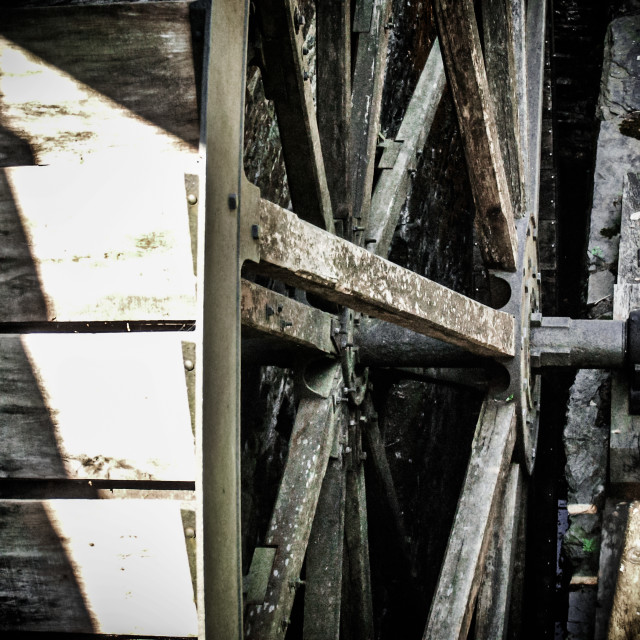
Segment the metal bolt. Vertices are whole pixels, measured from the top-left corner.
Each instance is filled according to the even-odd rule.
[[[237,193],[230,193],[228,197],[228,205],[229,209],[233,210],[237,209],[238,203],[238,197]]]
[[[195,205],[198,201],[198,199],[196,195],[194,194],[188,194],[187,199],[188,203],[191,205]]]
[[[193,361],[189,359],[185,360],[184,361],[184,366],[187,371],[193,371],[195,365]]]
[[[195,531],[192,527],[188,527],[184,530],[186,538],[195,538],[196,536]]]
[[[365,230],[365,227],[361,226],[354,226],[353,228],[353,232],[356,233],[361,232]]]

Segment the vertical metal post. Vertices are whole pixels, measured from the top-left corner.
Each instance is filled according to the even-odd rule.
[[[207,640],[239,640],[242,636],[242,575],[240,507],[240,282],[241,252],[240,240],[241,188],[243,180],[242,152],[247,30],[249,10],[249,0],[212,0],[211,12],[206,107],[206,174],[203,287],[201,292],[203,303],[202,431],[201,441],[202,461],[202,534],[199,547],[203,569],[200,605],[203,609],[204,633]]]

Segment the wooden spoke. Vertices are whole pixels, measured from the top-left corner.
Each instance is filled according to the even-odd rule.
[[[525,18],[524,0],[482,0],[482,11],[484,42],[484,58],[489,90],[493,105],[500,148],[514,212],[516,217],[521,217],[525,211],[525,169],[526,147],[521,146],[526,139],[526,135],[520,135],[522,125],[526,126]]]
[[[340,219],[349,219],[351,215],[351,185],[349,131],[351,116],[351,47],[350,4],[349,0],[324,0],[316,3],[317,63],[317,89],[316,94],[319,131],[334,217]]]
[[[431,126],[445,86],[445,76],[439,44],[437,40],[433,44],[429,57],[421,75],[395,140],[385,150],[378,166],[382,171],[373,195],[369,220],[367,227],[366,238],[376,241],[367,246],[372,252],[382,257],[387,258],[393,235],[401,210],[406,198],[410,182],[410,171],[416,167],[417,154],[421,152]]]
[[[443,56],[458,116],[476,210],[476,226],[478,233],[480,249],[486,266],[514,271],[516,266],[517,243],[513,211],[499,143],[497,127],[484,66],[481,45],[472,0],[436,0],[436,14],[438,18]]]
[[[334,442],[342,405],[336,402],[336,393],[341,380],[340,364],[336,363],[327,370],[323,377],[330,385],[332,393],[326,398],[316,397],[300,401],[290,442],[287,463],[265,541],[265,546],[277,548],[270,571],[263,603],[248,605],[245,621],[245,638],[284,638],[300,574],[323,481]]]
[[[375,151],[380,124],[380,113],[388,38],[387,25],[391,8],[391,0],[373,0],[371,11],[363,11],[357,17],[356,28],[363,29],[358,38],[357,54],[353,79],[351,134],[353,213],[359,225],[366,226],[371,198],[373,179]]]
[[[268,267],[261,263],[261,269],[273,270],[284,282],[316,292],[328,299],[411,329],[464,347],[478,354],[509,356],[514,354],[514,322],[512,316],[485,306],[447,288],[387,261],[351,243],[323,232],[270,202],[262,200],[260,208],[260,230],[258,240],[262,261],[268,263]]]
[[[486,564],[487,570],[480,588],[476,613],[476,623],[475,640],[502,640],[506,637],[511,597],[511,589],[518,539],[518,530],[522,497],[522,472],[518,464],[512,463],[497,516],[493,524],[493,529]]]
[[[508,471],[516,435],[516,413],[514,404],[503,403],[490,399],[486,399],[481,410],[472,447],[471,456],[458,506],[424,635],[424,640],[461,640],[466,639],[474,608],[475,599],[479,589],[494,522],[498,514],[499,500]]]
[[[542,117],[542,102],[544,71],[544,52],[546,21],[546,2],[529,2],[526,17],[527,67],[528,125],[528,138],[529,142],[528,151],[527,201],[530,209],[537,216],[539,197],[540,156]]]
[[[336,354],[336,348],[332,341],[332,322],[338,322],[336,317],[307,305],[298,302],[288,297],[260,286],[246,280],[242,280],[241,303],[242,324],[244,326],[298,345],[309,347],[327,354]]]
[[[293,208],[300,217],[330,232],[334,229],[332,208],[322,154],[310,83],[308,79],[310,71],[307,67],[303,53],[303,29],[304,19],[292,0],[264,0],[257,3],[262,40],[264,84],[267,97],[273,99],[276,111]]]
[[[343,557],[345,530],[346,467],[340,451],[330,459],[321,490],[306,555],[306,576],[304,616],[304,640],[340,640],[340,628],[343,573]]]

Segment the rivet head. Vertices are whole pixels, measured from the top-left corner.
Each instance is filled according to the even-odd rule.
[[[187,371],[191,371],[194,369],[195,365],[193,361],[188,359],[187,359],[185,360],[184,361],[184,366]]]
[[[196,195],[192,193],[187,195],[187,200],[190,205],[195,205],[198,201],[198,199]]]
[[[184,530],[186,538],[195,538],[196,536],[195,531],[192,527],[188,527]]]

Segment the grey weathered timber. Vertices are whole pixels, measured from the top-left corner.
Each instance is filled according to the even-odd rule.
[[[640,497],[640,473],[637,466],[638,454],[638,444],[640,437],[640,416],[630,416],[628,410],[628,389],[629,379],[626,371],[612,373],[611,429],[610,434],[609,467],[609,478],[616,496]],[[614,300],[613,311],[615,320],[623,321],[627,319],[631,310],[640,308],[640,266],[637,258],[640,245],[640,220],[636,219],[640,206],[640,187],[637,174],[628,174],[624,182],[623,189],[618,274],[618,281],[614,288]]]
[[[346,479],[346,469],[341,454],[329,460],[322,486],[306,554],[305,595],[303,636],[304,640],[339,640],[340,634],[344,538]]]
[[[631,638],[637,638],[640,634],[640,593],[638,589],[640,582],[640,502],[635,501],[629,505],[628,518],[624,546],[617,576],[617,580],[607,635],[608,640],[627,640]]]
[[[486,572],[479,591],[476,612],[475,640],[501,640],[506,638],[511,598],[511,589],[518,538],[518,529],[520,518],[523,479],[520,465],[513,463],[511,467],[501,500],[499,513],[493,524],[492,536],[486,562]]]
[[[277,337],[294,344],[312,348],[327,354],[336,354],[336,349],[332,339],[332,322],[337,321],[336,317],[313,307],[305,305],[283,295],[246,280],[242,280],[241,303],[242,325],[268,335]]]
[[[517,243],[513,212],[497,131],[472,0],[437,0],[435,4],[444,61],[453,95],[463,140],[476,211],[476,227],[478,231],[479,244],[485,265],[512,271],[516,268]]]
[[[334,442],[335,433],[343,406],[335,400],[341,376],[340,365],[336,363],[327,369],[325,376],[334,389],[328,398],[313,397],[301,400],[290,441],[287,462],[264,545],[277,548],[264,602],[247,606],[244,638],[269,639],[284,638],[319,498],[323,481]]]
[[[0,322],[42,321],[192,320],[195,316],[195,279],[193,271],[184,175],[178,170],[147,161],[144,171],[122,158],[116,166],[95,161],[76,166],[19,167],[0,169],[0,250],[3,260],[0,282]]]
[[[596,612],[594,640],[606,640],[608,627],[623,550],[628,517],[629,502],[623,501],[618,501],[612,498],[607,498],[602,523],[602,535],[600,547],[600,556],[598,568],[598,605]]]
[[[6,632],[40,632],[118,634],[129,636],[197,636],[198,625],[185,539],[185,530],[182,509],[193,509],[193,504],[170,500],[122,500],[1,500],[0,508],[0,631]]]
[[[256,5],[259,15],[264,66],[263,72],[266,95],[274,101],[293,208],[302,218],[330,232],[334,229],[333,216],[310,82],[304,78],[312,71],[306,65],[302,51],[304,45],[303,28],[300,24],[301,14],[292,0],[264,0]]]
[[[531,356],[531,365],[535,368],[555,367],[596,368],[622,368],[625,363],[626,341],[626,322],[619,320],[577,320],[561,317],[552,317],[548,318],[538,315],[532,322],[530,342]]]
[[[398,266],[344,240],[332,236],[301,220],[291,213],[263,199],[260,206],[260,230],[258,240],[261,258],[260,270],[272,270],[285,282],[317,293],[328,299],[411,329],[464,347],[475,353],[508,357],[514,353],[513,331],[514,325],[512,316],[485,306],[436,283]]]
[[[374,191],[366,234],[367,242],[370,238],[376,242],[367,245],[369,250],[382,257],[387,257],[396,225],[409,188],[411,170],[415,169],[417,161],[417,153],[421,153],[445,87],[446,81],[438,39],[433,45],[395,140],[397,144],[395,159],[383,168]]]
[[[132,161],[145,164],[152,158],[195,164],[199,134],[198,117],[188,2],[140,4],[103,4],[99,6],[47,7],[2,11],[0,15],[0,47],[3,63],[0,73],[3,113],[0,135],[0,164],[4,166],[56,164],[60,162],[82,163],[99,158],[117,162],[125,155]]]
[[[472,446],[471,456],[457,510],[423,638],[427,640],[461,640],[466,638],[474,609],[475,599],[479,589],[494,521],[498,514],[499,498],[508,472],[516,436],[516,413],[514,404],[498,402],[492,399],[486,399],[482,407]]]
[[[0,439],[3,443],[0,453],[0,476],[5,478],[166,481],[195,481],[194,441],[192,435],[180,333],[136,333],[115,334],[49,334],[5,335],[0,337]]]
[[[344,569],[345,573],[343,581],[345,588],[343,592],[345,613],[343,617],[342,636],[346,640],[368,640],[374,636],[371,577],[370,570],[367,505],[364,469],[363,463],[352,455],[354,460],[347,474],[347,495],[345,529]],[[354,450],[359,453],[359,447]]]
[[[250,210],[245,201],[252,193],[243,186],[242,150],[246,64],[246,40],[249,18],[249,1],[221,0],[212,4],[209,29],[206,110],[206,161],[204,218],[202,250],[204,256],[200,288],[202,303],[202,374],[198,397],[200,407],[199,460],[201,473],[197,487],[200,491],[198,549],[201,590],[197,609],[203,621],[201,632],[207,640],[227,639],[240,640],[243,634],[241,529],[240,514],[240,364],[239,360],[241,324],[240,299],[241,295],[240,266],[246,255],[239,236]],[[220,300],[225,300],[226,308],[221,313]]]
[[[493,104],[500,147],[515,216],[520,217],[524,214],[525,184],[524,154],[521,148],[521,108],[526,106],[524,91],[519,95],[520,86],[526,82],[524,47],[525,43],[524,14],[524,0],[482,0],[482,12],[484,43],[484,57],[489,89]]]
[[[543,1],[528,2],[526,20],[526,37],[527,49],[526,53],[528,110],[528,173],[526,179],[527,191],[526,195],[528,208],[537,220],[539,204],[540,160],[542,116],[542,104],[544,73],[545,48],[546,10],[547,3]]]
[[[350,139],[349,134],[351,115],[351,46],[350,11],[351,3],[347,0],[327,0],[316,3],[317,74],[316,95],[318,127],[334,218],[350,219],[351,211]]]
[[[353,77],[351,127],[350,133],[352,184],[352,211],[358,226],[366,227],[370,207],[376,149],[380,124],[380,115],[388,38],[387,24],[392,4],[390,0],[373,0],[373,6],[370,31],[359,33]]]

